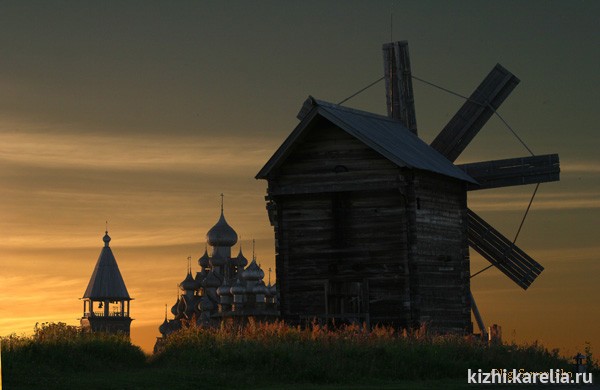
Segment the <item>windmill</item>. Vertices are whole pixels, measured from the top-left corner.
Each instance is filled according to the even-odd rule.
[[[388,117],[350,108],[334,103],[308,97],[297,116],[300,122],[255,177],[267,181],[267,210],[275,235],[276,268],[282,318],[292,323],[300,323],[318,318],[323,321],[384,324],[400,328],[418,327],[425,323],[433,332],[472,332],[471,310],[484,336],[484,326],[470,292],[470,246],[524,290],[542,273],[543,267],[507,238],[467,207],[468,191],[559,180],[558,154],[455,165],[455,161],[519,82],[518,78],[497,64],[430,145],[418,137],[407,42],[395,42],[383,46],[386,87]]]
[[[453,163],[461,154],[518,84],[520,80],[498,63],[489,73],[432,142],[430,146]],[[488,267],[495,267],[525,291],[540,274],[544,268],[515,244],[520,228],[514,240],[510,240],[470,209],[467,209],[468,233],[468,245],[492,264]],[[467,189],[471,191],[521,185],[558,181],[560,171],[558,154],[535,155],[523,144],[530,152],[532,156],[455,165],[477,181],[479,185],[469,184]],[[417,136],[417,129],[408,44],[405,40],[383,45],[387,108],[388,116],[401,122]],[[472,308],[481,332],[485,335],[485,328],[472,295]]]

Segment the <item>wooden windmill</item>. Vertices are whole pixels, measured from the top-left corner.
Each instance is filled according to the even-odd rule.
[[[469,246],[475,250],[523,289],[527,289],[543,270],[542,266],[467,207],[467,191],[554,181],[559,180],[559,160],[556,154],[455,165],[455,161],[520,81],[501,65],[496,65],[430,145],[418,139],[408,47],[405,41],[383,45],[388,117],[348,108],[309,97],[298,115],[300,123],[255,177],[268,180],[267,209],[275,231],[277,276],[282,317],[289,321],[316,318],[338,321],[385,323],[401,327],[417,326],[425,322],[438,331],[471,332],[470,312],[472,308],[483,334],[484,328],[470,291]]]

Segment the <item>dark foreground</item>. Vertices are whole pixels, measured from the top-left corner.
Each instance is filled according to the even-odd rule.
[[[149,357],[126,339],[114,336],[82,334],[75,328],[60,324],[43,324],[31,338],[11,337],[2,339],[2,365],[3,389],[179,389],[202,388],[237,389],[441,389],[518,388],[563,389],[575,387],[562,385],[515,386],[511,385],[473,385],[467,383],[467,369],[480,369],[486,371],[499,368],[520,368],[530,371],[547,371],[551,369],[571,369],[570,363],[558,356],[558,351],[550,352],[536,344],[527,346],[505,345],[489,346],[471,339],[452,336],[430,336],[423,330],[409,334],[396,334],[393,330],[382,328],[366,332],[355,326],[333,331],[316,326],[303,330],[280,324],[251,324],[244,328],[224,327],[212,330],[189,328],[171,336],[159,354]],[[596,384],[578,387],[584,389],[599,388]],[[598,380],[597,370],[593,379]]]

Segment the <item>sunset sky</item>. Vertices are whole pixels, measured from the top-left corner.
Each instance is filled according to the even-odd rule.
[[[256,238],[256,254],[264,269],[275,266],[273,235],[264,206],[266,183],[253,177],[299,121],[295,117],[307,95],[337,103],[383,75],[381,45],[392,40],[409,40],[413,75],[468,96],[498,61],[522,81],[498,111],[536,154],[560,153],[562,181],[541,185],[517,244],[546,268],[526,292],[494,268],[472,279],[472,290],[486,325],[501,324],[506,341],[531,342],[536,340],[570,354],[582,349],[587,340],[600,354],[600,152],[598,131],[600,88],[600,1],[302,1],[101,1],[2,1],[0,8],[0,236],[0,335],[31,333],[35,322],[60,321],[75,325],[83,311],[82,297],[100,251],[107,220],[112,248],[132,298],[132,341],[150,351],[164,315],[164,305],[175,303],[177,283],[185,277],[187,257],[199,258],[204,249],[206,232],[219,218],[220,192],[225,194],[225,217],[241,237],[246,255],[251,254],[251,240]],[[509,238],[514,237],[534,186],[469,192],[469,206]],[[464,102],[460,99],[414,80],[418,134],[429,143]],[[459,163],[529,155],[505,126],[494,116],[460,157]],[[385,115],[384,85],[380,83],[345,104]],[[472,252],[472,273],[489,264]]]

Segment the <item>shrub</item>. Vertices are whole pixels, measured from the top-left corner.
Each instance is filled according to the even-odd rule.
[[[28,337],[13,335],[2,338],[2,368],[4,379],[9,382],[59,377],[65,373],[80,372],[94,370],[104,371],[142,367],[145,363],[146,357],[139,347],[132,345],[127,337],[123,336],[84,332],[77,327],[67,325],[63,323],[45,323],[35,326],[33,336]]]

